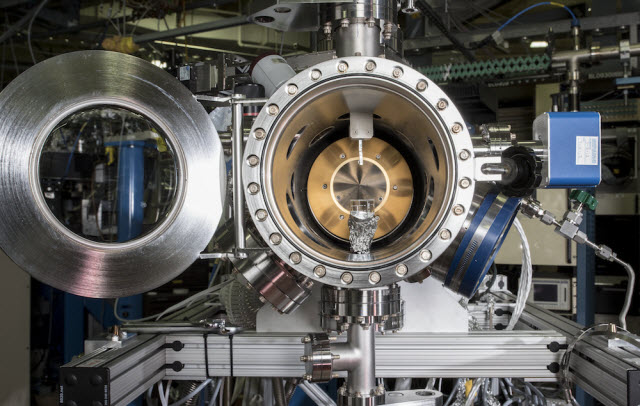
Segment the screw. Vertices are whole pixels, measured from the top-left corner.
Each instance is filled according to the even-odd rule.
[[[322,74],[320,70],[315,69],[311,71],[311,79],[315,81],[321,78]]]
[[[254,167],[258,165],[259,163],[259,158],[255,155],[250,155],[247,160],[247,162],[250,167]]]
[[[348,67],[347,63],[343,62],[340,62],[337,67],[338,72],[343,73],[347,71]]]
[[[301,377],[304,379],[302,380],[311,381],[312,377],[312,376],[313,375],[305,374]]]
[[[437,102],[437,106],[438,110],[443,110],[447,108],[448,107],[448,103],[446,100],[442,99],[441,99]]]
[[[451,237],[451,232],[447,229],[442,229],[439,235],[441,239],[446,240],[450,239]]]
[[[457,133],[456,134],[461,132],[463,128],[461,124],[459,123],[455,123],[452,127],[451,129],[453,133]]]
[[[371,61],[368,61],[365,65],[365,70],[369,71],[370,72],[374,70],[375,70],[376,66],[375,62]]]
[[[422,92],[422,91],[426,90],[428,85],[426,81],[422,80],[421,80],[417,83],[416,88],[417,90]]]
[[[456,215],[460,215],[464,213],[464,207],[461,205],[455,205],[453,209],[453,213]]]
[[[392,189],[393,187],[393,190],[398,190],[398,186],[397,185],[393,185]]]
[[[341,276],[341,279],[343,283],[348,284],[352,283],[353,279],[353,275],[352,274],[348,272],[344,272]]]
[[[327,184],[323,184],[322,187],[323,189],[327,189]]]
[[[300,361],[302,362],[306,362],[308,361],[308,357],[305,355],[301,356],[300,357]]]
[[[462,150],[459,155],[459,158],[462,160],[468,160],[466,159],[470,158],[470,152],[467,150]]]
[[[332,361],[333,360],[335,360],[340,359],[340,355],[338,354],[331,354]]]
[[[302,258],[301,254],[298,252],[293,252],[294,253],[291,253],[289,258],[293,264],[298,264],[301,262]]]
[[[381,155],[379,154],[377,154],[376,157],[377,160],[381,159]]]
[[[375,19],[371,18],[369,18],[365,20],[366,23],[369,28],[373,28],[375,24]]]
[[[258,193],[260,189],[259,185],[256,183],[253,182],[248,185],[248,190],[250,194],[254,195]]]
[[[403,74],[403,70],[401,68],[397,67],[392,71],[392,76],[395,78],[400,78]]]
[[[268,114],[270,115],[274,115],[278,114],[279,110],[278,106],[274,104],[272,104],[268,106]]]
[[[308,336],[304,336],[301,340],[302,343],[310,343],[312,341],[310,336],[306,335]]]
[[[261,222],[265,221],[267,219],[268,215],[265,209],[260,209],[256,211],[256,218]]]
[[[341,19],[341,28],[348,28],[350,23],[351,22],[347,19],[343,19],[342,21]]]
[[[346,156],[343,152],[341,155],[340,153],[340,158],[343,159],[347,158],[346,157]]]
[[[380,282],[381,280],[381,275],[377,272],[371,272],[369,275],[369,280],[372,284],[376,284]]]
[[[462,178],[459,183],[460,187],[464,189],[468,188],[471,184],[471,180],[468,178]]]
[[[341,214],[340,216],[339,214],[339,219],[342,220],[344,220],[345,216]]]
[[[396,271],[397,275],[402,276],[406,275],[408,271],[408,269],[406,265],[402,264],[398,264],[396,267]]]
[[[314,273],[317,277],[321,278],[325,276],[326,274],[326,269],[324,266],[320,265],[319,265],[314,268]]]
[[[431,251],[427,250],[423,250],[420,252],[420,256],[421,260],[425,261],[429,261],[432,257],[432,255]]]
[[[287,86],[287,93],[290,95],[295,95],[297,92],[298,91],[298,87],[294,84],[291,84]]]
[[[257,140],[261,140],[265,138],[266,137],[266,133],[264,129],[259,128],[254,131],[254,136]]]
[[[278,233],[274,233],[270,235],[270,242],[275,245],[279,245],[280,244],[282,240],[282,236]]]

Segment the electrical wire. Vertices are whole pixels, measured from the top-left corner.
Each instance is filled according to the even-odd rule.
[[[522,248],[522,264],[516,302],[512,315],[506,330],[513,330],[519,319],[524,309],[531,289],[532,281],[532,266],[531,255],[528,241],[523,228],[518,218],[515,218],[513,224],[516,228],[520,237]]]
[[[222,378],[219,378],[215,386],[215,388],[212,397],[209,402],[208,405],[209,406],[214,406],[216,398],[217,398],[220,391],[223,380]]]
[[[455,395],[463,379],[459,378],[454,385],[445,403],[444,402],[444,406],[449,406]]]
[[[33,24],[37,16],[49,0],[43,0],[39,5],[35,11],[29,23],[27,31],[27,42],[29,51],[34,65],[37,63],[32,47],[31,35],[32,31]]]

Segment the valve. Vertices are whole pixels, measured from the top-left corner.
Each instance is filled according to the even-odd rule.
[[[582,190],[575,189],[570,192],[569,197],[571,201],[579,203],[579,208],[585,207],[591,210],[595,210],[598,204],[598,202],[596,198],[586,191]]]

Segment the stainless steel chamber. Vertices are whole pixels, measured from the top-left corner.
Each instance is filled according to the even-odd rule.
[[[473,146],[462,117],[449,98],[432,82],[415,70],[387,59],[363,57],[340,58],[319,64],[298,74],[276,90],[256,119],[245,147],[243,174],[245,195],[249,211],[261,236],[284,262],[304,275],[330,285],[357,288],[387,285],[411,276],[432,263],[449,245],[460,230],[472,201],[474,188]],[[345,234],[349,201],[357,196],[375,201],[380,227],[371,247],[371,255],[365,259],[352,255]],[[372,138],[360,142],[351,136],[355,120],[362,116],[371,118]]]

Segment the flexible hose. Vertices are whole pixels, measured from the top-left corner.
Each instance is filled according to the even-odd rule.
[[[272,377],[271,380],[273,389],[273,393],[275,401],[275,406],[286,406],[286,402],[283,388],[282,379],[277,377]]]
[[[626,318],[628,312],[630,308],[633,296],[635,285],[635,274],[634,270],[631,265],[621,260],[616,257],[615,260],[616,262],[624,267],[627,273],[628,277],[628,284],[623,307],[619,315],[619,320],[620,326],[626,330],[627,329]]]
[[[528,241],[523,228],[517,217],[513,223],[519,234],[522,246],[522,267],[515,307],[514,308],[513,313],[506,330],[513,330],[519,319],[525,307],[531,288],[533,271],[532,266],[531,255]]]
[[[168,406],[180,406],[184,404],[196,395],[206,387],[211,381],[211,379],[206,379],[208,380],[203,381],[197,388],[187,395],[181,399],[176,402],[172,404]]]
[[[474,383],[464,404],[464,406],[471,406],[475,403],[476,397],[480,388],[483,384],[484,382],[484,378],[477,378]]]
[[[309,387],[304,384],[307,383],[303,381],[302,383],[297,386],[306,393],[313,402],[320,406],[324,406],[325,404]]]
[[[208,405],[209,406],[214,406],[223,382],[223,381],[220,377],[217,381],[212,397],[209,402]]]

